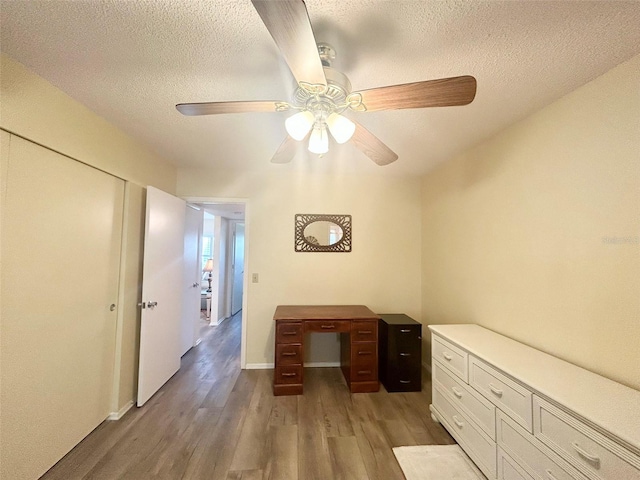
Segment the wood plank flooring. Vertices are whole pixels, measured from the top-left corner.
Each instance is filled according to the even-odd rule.
[[[180,371],[142,408],[132,408],[120,421],[105,421],[41,478],[45,480],[100,479],[234,480],[345,479],[382,480],[405,479],[390,448],[401,445],[452,444],[453,440],[443,428],[431,420],[429,410],[431,386],[427,372],[423,372],[423,392],[388,394],[382,386],[379,393],[350,394],[339,368],[305,369],[304,395],[274,397],[272,393],[273,370],[240,370],[239,354],[241,318],[239,314],[216,327],[210,327],[202,342],[183,357]]]

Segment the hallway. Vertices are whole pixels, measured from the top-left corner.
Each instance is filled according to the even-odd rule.
[[[429,415],[430,382],[424,381],[423,392],[387,394],[382,387],[380,392],[371,394],[349,394],[339,368],[305,369],[305,391],[303,396],[274,397],[271,390],[273,370],[239,370],[241,315],[240,311],[236,316],[209,330],[201,342],[183,357],[180,371],[142,408],[132,408],[120,421],[105,421],[41,478],[45,480],[97,479],[157,479],[237,479],[374,479],[387,480],[404,478],[391,451],[392,446],[423,444],[449,444],[454,442],[441,426],[433,423]]]

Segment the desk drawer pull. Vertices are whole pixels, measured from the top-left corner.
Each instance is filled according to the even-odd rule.
[[[334,325],[321,325],[321,329],[334,329],[337,327]]]
[[[291,336],[296,335],[299,333],[295,331],[286,331],[281,334],[285,336]]]
[[[281,376],[286,377],[292,377],[296,376],[296,373],[281,373]]]
[[[412,382],[409,380],[400,380],[399,382],[402,384],[409,384]]]
[[[374,353],[370,351],[360,351],[359,350],[358,355],[371,355]]]
[[[463,394],[461,391],[460,391],[455,387],[451,387],[451,389],[456,397],[458,398],[462,398]]]
[[[400,332],[403,333],[410,333],[411,331],[411,329],[401,329]]]
[[[550,480],[557,480],[557,478],[552,474],[551,470],[548,469],[544,471],[549,479]]]
[[[359,376],[360,375],[368,375],[372,373],[371,370],[361,370],[357,372]]]
[[[403,357],[407,357],[412,355],[409,353],[400,353],[399,355]]]
[[[489,386],[490,390],[496,395],[499,397],[500,397],[503,395],[503,391],[497,388],[493,385],[490,382]]]
[[[590,462],[594,464],[598,464],[600,461],[599,457],[595,455],[591,454],[587,452],[579,446],[576,442],[572,442],[571,444],[576,451],[581,457]]]
[[[295,356],[298,354],[295,352],[284,352],[283,351],[282,356]]]
[[[459,421],[459,420],[455,414],[452,418],[454,422],[458,428],[463,428],[464,424],[463,422]]]
[[[452,359],[451,354],[450,356],[447,352],[443,352],[442,354],[444,358],[448,361],[451,361]]]
[[[357,333],[361,335],[374,333],[371,331],[373,330],[359,330]]]

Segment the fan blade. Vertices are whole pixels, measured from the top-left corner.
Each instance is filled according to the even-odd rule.
[[[355,146],[377,164],[383,166],[398,160],[398,155],[394,152],[379,139],[364,127],[356,122],[354,122],[356,125],[356,129],[351,139]]]
[[[254,6],[282,54],[297,82],[326,85],[326,79],[306,7],[303,0],[251,0]]]
[[[294,156],[295,156],[297,143],[291,136],[287,136],[278,149],[275,153],[271,160],[272,163],[281,164],[290,163]]]
[[[368,111],[388,110],[412,108],[439,107],[465,105],[471,103],[475,97],[477,85],[475,77],[470,76],[455,77],[382,87],[356,92],[351,95],[362,95],[362,102]]]
[[[185,103],[176,105],[177,110],[181,113],[188,116],[205,115],[233,113],[262,112],[272,112],[285,111],[289,109],[289,104],[285,102],[273,101],[233,101],[231,102],[214,102],[192,103]]]

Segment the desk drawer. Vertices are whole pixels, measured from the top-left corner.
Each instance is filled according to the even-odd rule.
[[[374,381],[378,381],[377,366],[377,361],[366,364],[359,365],[351,364],[351,374],[350,381],[353,382]]]
[[[588,479],[548,449],[531,435],[502,412],[498,410],[497,433],[498,445],[504,449],[512,457],[531,472],[542,478],[561,480]]]
[[[288,323],[277,323],[276,328],[276,343],[302,343],[303,334],[302,323],[286,322]]]
[[[534,432],[536,437],[590,478],[606,480],[640,480],[640,457],[586,425],[582,421],[563,411],[536,396],[534,400]],[[601,408],[608,408],[606,404]]]
[[[448,394],[452,403],[461,409],[465,410],[485,433],[493,440],[495,440],[495,427],[496,409],[493,404],[444,369],[439,362],[435,361],[432,364],[432,374],[434,382],[440,385],[444,391]]]
[[[346,320],[306,320],[304,330],[306,334],[306,332],[341,332],[343,333],[350,332],[350,321]]]
[[[370,368],[377,365],[377,344],[373,343],[363,343],[352,345],[351,350],[351,363],[355,368],[362,367]]]
[[[363,321],[357,320],[359,321],[351,321],[351,342],[377,342],[377,334],[378,322],[377,320]]]
[[[532,423],[532,393],[494,368],[473,356],[469,356],[469,384],[477,390],[498,407],[509,414],[514,420],[526,428],[531,433],[533,432]]]
[[[445,367],[464,381],[465,383],[468,382],[468,354],[466,352],[443,339],[434,335],[432,337],[432,357],[442,362]]]
[[[298,344],[276,344],[276,365],[280,366],[291,365],[300,365],[303,363],[302,358],[302,345]]]
[[[300,366],[279,366],[275,368],[274,377],[274,384],[302,384],[302,376],[303,368],[300,364]]]

